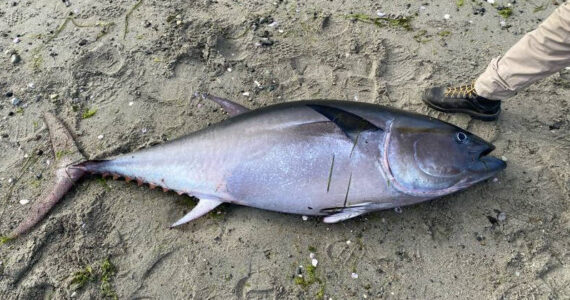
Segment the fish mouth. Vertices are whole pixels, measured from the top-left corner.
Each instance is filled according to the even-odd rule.
[[[494,151],[496,147],[495,146],[491,144],[487,144],[485,148],[480,152],[479,157],[480,158],[485,156],[489,154],[493,151]]]
[[[474,162],[469,168],[470,171],[484,176],[479,180],[483,180],[489,177],[494,175],[507,167],[507,163],[503,160],[493,156],[488,155],[496,148],[493,144],[486,143],[479,153],[477,158]]]

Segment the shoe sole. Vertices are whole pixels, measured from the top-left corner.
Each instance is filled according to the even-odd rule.
[[[456,108],[448,109],[440,107],[429,102],[424,99],[422,99],[423,102],[430,107],[439,111],[441,111],[447,113],[462,113],[470,115],[472,118],[484,121],[496,121],[500,113],[500,109],[497,113],[493,114],[486,114],[478,113],[472,110],[466,109]]]

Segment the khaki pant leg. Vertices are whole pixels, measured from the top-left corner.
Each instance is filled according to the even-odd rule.
[[[546,77],[570,65],[570,2],[566,2],[558,7],[537,29],[528,33],[506,52],[503,56],[493,59],[486,69],[475,82],[475,89],[478,95],[491,99],[498,100],[507,98],[536,81]]]

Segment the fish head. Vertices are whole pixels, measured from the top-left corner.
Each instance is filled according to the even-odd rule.
[[[488,155],[496,146],[469,132],[451,124],[432,118],[415,116],[408,118],[403,118],[392,124],[387,138],[384,145],[383,163],[396,188],[402,192],[412,195],[423,196],[430,198],[449,194],[468,187],[493,176],[506,167],[506,162],[500,159]]]

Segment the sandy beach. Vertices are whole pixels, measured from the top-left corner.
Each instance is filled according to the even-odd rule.
[[[180,137],[230,117],[214,104],[193,96],[195,92],[206,92],[233,100],[252,109],[288,101],[307,99],[336,99],[380,104],[425,114],[455,124],[491,142],[497,147],[493,154],[508,161],[508,167],[495,178],[461,192],[418,205],[373,213],[337,224],[323,224],[319,218],[284,214],[225,204],[208,215],[172,231],[167,227],[195,205],[195,199],[120,181],[91,177],[81,181],[30,234],[0,246],[0,299],[522,299],[570,299],[570,69],[564,70],[504,101],[502,114],[497,122],[480,122],[462,114],[450,115],[427,108],[421,101],[422,90],[434,85],[470,83],[496,57],[545,19],[561,1],[369,1],[246,1],[56,0],[52,1],[3,1],[0,6],[0,233],[5,234],[17,226],[41,192],[50,186],[58,153],[54,153],[41,115],[51,111],[67,125],[84,155],[92,159],[130,152]]]

